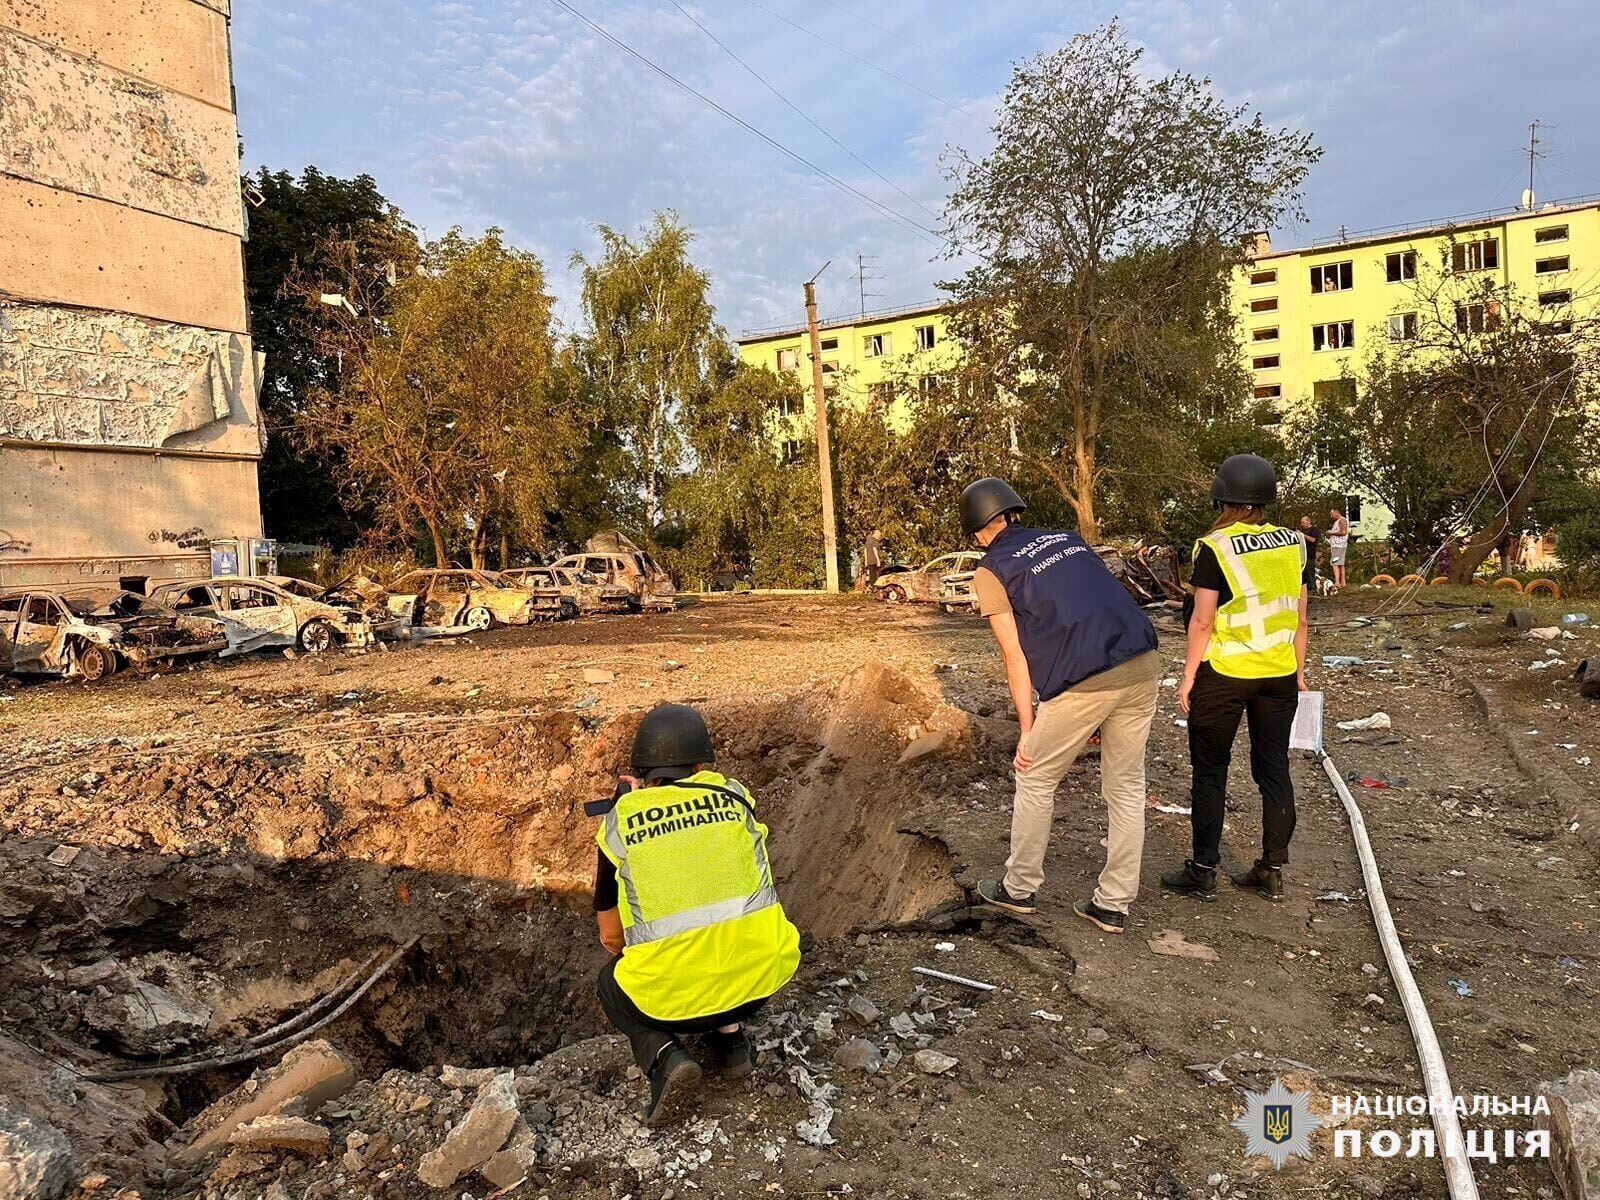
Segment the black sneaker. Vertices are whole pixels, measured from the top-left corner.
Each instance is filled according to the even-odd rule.
[[[1230,875],[1235,886],[1247,889],[1256,890],[1265,898],[1272,901],[1281,901],[1284,897],[1284,886],[1281,868],[1268,867],[1262,860],[1258,860],[1247,872]]]
[[[1008,893],[1002,880],[985,880],[980,882],[976,890],[981,900],[989,904],[1020,914],[1035,914],[1034,894],[1019,896]]]
[[[746,1027],[742,1027],[732,1034],[714,1031],[707,1035],[707,1040],[714,1054],[723,1078],[730,1080],[742,1079],[750,1075],[755,1067],[755,1051]]]
[[[1168,890],[1204,901],[1215,901],[1217,891],[1216,868],[1199,864],[1187,859],[1182,869],[1161,875],[1161,885]]]
[[[644,1116],[645,1124],[654,1127],[681,1116],[688,1100],[698,1088],[702,1078],[702,1069],[688,1054],[680,1044],[672,1042],[661,1052],[649,1073],[650,1099]]]
[[[1126,923],[1126,914],[1103,908],[1097,905],[1093,899],[1077,901],[1073,906],[1074,913],[1093,924],[1106,933],[1115,934],[1123,934]]]

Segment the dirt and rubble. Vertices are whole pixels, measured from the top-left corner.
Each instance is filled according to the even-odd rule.
[[[1040,913],[1023,921],[967,907],[971,888],[1005,859],[1015,725],[992,644],[981,622],[847,599],[734,597],[649,616],[499,631],[378,655],[233,661],[84,688],[57,683],[0,688],[0,1132],[39,1179],[72,1195],[244,1198],[779,1195],[1108,1197],[1443,1196],[1437,1161],[1335,1157],[1328,1129],[1280,1173],[1242,1153],[1242,1092],[1281,1078],[1326,1114],[1330,1096],[1413,1094],[1421,1085],[1413,1047],[1364,902],[1361,875],[1339,801],[1314,762],[1295,763],[1301,818],[1283,905],[1227,889],[1212,906],[1161,895],[1154,877],[1187,849],[1186,752],[1172,687],[1165,688],[1151,745],[1146,879],[1125,937],[1105,937],[1069,912],[1099,870],[1104,823],[1093,765],[1077,767],[1062,789]],[[1519,1096],[1594,1064],[1600,1015],[1600,904],[1595,885],[1600,706],[1580,697],[1567,664],[1598,655],[1595,627],[1573,624],[1549,641],[1506,626],[1504,609],[1423,608],[1349,627],[1386,598],[1363,592],[1318,605],[1313,654],[1361,660],[1312,669],[1329,696],[1328,745],[1363,805],[1396,919],[1460,1093]],[[644,1087],[592,998],[600,951],[586,901],[594,850],[582,802],[607,792],[641,712],[667,698],[702,705],[719,736],[725,768],[753,788],[770,823],[785,902],[805,933],[805,965],[756,1023],[763,1060],[747,1083],[709,1083],[693,1120],[659,1131],[637,1121]],[[82,1076],[266,1044],[388,956],[395,960],[349,1008],[286,1055],[118,1083]],[[1546,1163],[1477,1163],[1484,1196],[1555,1196]],[[1241,762],[1224,846],[1243,863],[1260,829]],[[995,984],[987,993],[914,972],[918,966]],[[1382,710],[1389,729],[1338,730]],[[1162,644],[1176,674],[1182,645],[1170,631]]]

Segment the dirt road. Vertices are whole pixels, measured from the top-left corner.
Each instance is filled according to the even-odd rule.
[[[1327,1128],[1280,1173],[1243,1153],[1242,1096],[1280,1076],[1326,1116],[1330,1096],[1412,1094],[1421,1088],[1412,1043],[1374,933],[1343,809],[1314,762],[1295,764],[1300,811],[1286,902],[1276,906],[1226,887],[1212,906],[1162,895],[1155,876],[1185,854],[1188,761],[1172,688],[1164,688],[1150,753],[1146,878],[1126,936],[1104,936],[1069,911],[1094,886],[1105,828],[1092,759],[1062,786],[1041,912],[1025,922],[966,907],[969,890],[1005,859],[1014,725],[995,653],[981,622],[848,600],[747,597],[702,602],[661,617],[601,618],[353,657],[260,658],[104,685],[6,687],[0,716],[0,1095],[69,1133],[80,1165],[148,1194],[281,1197],[485,1195],[497,1189],[475,1174],[440,1192],[416,1178],[416,1165],[474,1099],[439,1077],[439,1065],[514,1068],[531,1145],[525,1182],[508,1195],[842,1195],[915,1197],[1413,1195],[1444,1195],[1439,1163],[1419,1157],[1336,1159]],[[1539,643],[1503,630],[1501,615],[1442,608],[1349,629],[1374,596],[1318,605],[1314,652],[1369,660],[1312,672],[1329,697],[1329,747],[1362,802],[1393,910],[1460,1094],[1521,1096],[1592,1061],[1600,1030],[1600,905],[1595,882],[1600,720],[1566,675],[1600,638]],[[710,1088],[696,1123],[648,1135],[631,1120],[642,1090],[590,997],[595,948],[585,898],[593,851],[580,803],[608,789],[640,712],[667,698],[704,705],[734,773],[753,788],[772,826],[785,901],[809,936],[806,966],[764,1014],[765,1058],[749,1088]],[[248,1074],[247,1066],[138,1087],[86,1084],[71,1074],[229,1042],[284,1019],[385,945],[421,938],[399,968],[322,1035],[353,1057],[363,1081],[320,1115],[334,1137],[329,1156],[235,1152],[194,1165],[169,1157],[198,1113]],[[1260,832],[1247,774],[1237,762],[1224,851],[1246,866]],[[1548,1166],[1477,1162],[1484,1196],[1550,1195]],[[882,1070],[845,1067],[839,1052],[857,1036],[874,1044]],[[1160,955],[1149,943],[1171,930],[1215,959]],[[997,984],[986,994],[912,974],[921,965]],[[1342,734],[1332,724],[1384,710],[1392,731]],[[147,1020],[152,995],[190,1016]],[[1523,1129],[1526,1118],[1473,1118],[1468,1126]],[[1425,1118],[1356,1122],[1408,1134]],[[1181,644],[1167,634],[1162,647],[1177,673]]]

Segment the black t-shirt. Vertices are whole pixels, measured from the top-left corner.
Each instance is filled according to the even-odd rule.
[[[1323,532],[1316,525],[1309,528],[1301,530],[1303,536],[1307,542],[1310,549],[1314,552]]]
[[[615,867],[597,846],[597,862],[594,887],[593,912],[603,912],[617,908],[619,904],[619,890]]]
[[[1233,598],[1233,594],[1212,547],[1206,543],[1202,542],[1192,568],[1190,582],[1194,588],[1216,590],[1219,594],[1219,607],[1226,604]],[[1314,586],[1315,576],[1312,555],[1308,553],[1305,567],[1302,574],[1302,585],[1308,588]]]

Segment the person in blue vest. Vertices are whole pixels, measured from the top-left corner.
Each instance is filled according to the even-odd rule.
[[[1108,816],[1107,857],[1092,897],[1075,902],[1073,911],[1107,933],[1121,934],[1138,889],[1144,836],[1146,748],[1163,668],[1152,623],[1096,554],[1076,532],[1031,528],[1019,522],[1026,503],[1007,482],[990,476],[967,485],[959,499],[962,527],[986,551],[973,581],[978,601],[1000,648],[1021,734],[1014,759],[1015,791],[1010,853],[1003,878],[979,882],[982,901],[1018,913],[1035,912],[1058,784],[1098,729],[1101,735],[1101,790]]]

